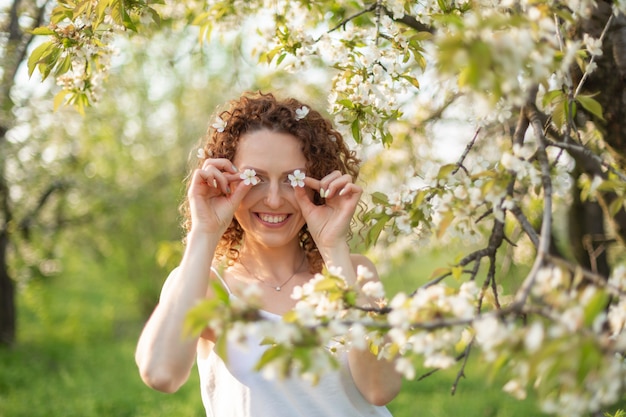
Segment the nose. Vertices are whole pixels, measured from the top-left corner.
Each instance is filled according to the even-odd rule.
[[[277,209],[282,205],[283,198],[280,185],[275,181],[271,181],[266,189],[266,193],[264,201],[268,208]]]

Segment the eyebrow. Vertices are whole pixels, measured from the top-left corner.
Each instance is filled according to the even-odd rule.
[[[267,175],[267,171],[251,166],[244,166],[243,169],[252,169],[258,174],[263,174]],[[296,167],[296,168],[285,171],[280,174],[283,175],[289,174],[293,173],[295,170],[299,170],[306,173],[306,169],[302,167]]]

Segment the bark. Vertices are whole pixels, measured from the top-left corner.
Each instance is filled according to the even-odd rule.
[[[15,293],[15,286],[13,281],[9,275],[7,257],[9,239],[6,230],[0,233],[0,346],[8,346],[12,345],[15,339],[16,329],[16,316]]]
[[[20,20],[30,21],[30,29],[40,26],[47,6],[47,1],[38,7],[35,2],[23,2],[19,0],[14,0],[7,9],[9,16],[5,26],[0,28],[0,34],[6,38],[6,42],[2,64],[2,77],[0,81],[0,345],[10,345],[15,341],[16,322],[15,283],[11,276],[8,261],[8,251],[11,244],[12,234],[13,214],[6,174],[5,157],[9,153],[2,149],[6,145],[6,135],[13,124],[13,109],[15,104],[11,98],[11,90],[15,84],[15,79],[18,69],[27,59],[27,50],[34,37],[20,27]]]
[[[587,94],[597,94],[594,98],[601,104],[604,111],[604,121],[587,114],[583,117],[577,117],[577,123],[582,124],[591,119],[602,132],[611,157],[615,159],[621,167],[625,167],[626,155],[626,82],[626,16],[620,14],[614,17],[607,31],[602,56],[595,58],[598,68],[586,79],[581,92]],[[570,236],[576,258],[583,265],[606,277],[611,273],[606,252],[611,239],[604,227],[609,220],[619,240],[626,241],[626,213],[623,209],[612,219],[606,218],[607,214],[597,202],[590,201],[580,202],[580,189],[574,188],[574,202],[570,211]],[[600,37],[611,14],[611,2],[600,1],[588,20],[583,21],[577,29],[582,39],[582,33],[586,33],[596,39]],[[572,157],[576,160],[577,176],[584,173],[592,177],[598,175],[606,178],[606,172],[600,164],[583,155],[572,152]],[[572,70],[572,78],[575,86],[580,82],[583,73],[575,66]],[[616,194],[608,192],[601,197],[607,203],[612,202]]]

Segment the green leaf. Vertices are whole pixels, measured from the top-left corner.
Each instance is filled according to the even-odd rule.
[[[454,219],[454,213],[450,211],[448,211],[443,214],[443,216],[439,225],[439,229],[437,231],[437,235],[436,233],[437,238],[441,238]]]
[[[353,109],[354,108],[354,104],[351,100],[347,99],[341,99],[336,102],[346,108],[351,109]]]
[[[603,116],[603,111],[602,107],[599,102],[593,99],[590,95],[580,95],[576,96],[575,100],[586,110],[603,121],[605,120]]]
[[[280,54],[277,60],[276,66],[277,64],[277,66],[281,64],[284,59],[286,58],[287,54],[288,53],[284,52]]]
[[[625,200],[623,196],[621,196],[616,198],[610,203],[609,207],[609,211],[610,215],[614,217],[624,206],[624,202]]]
[[[565,93],[561,90],[552,90],[544,94],[542,101],[542,103],[544,107],[550,104],[557,103],[564,101],[566,97]]]
[[[358,117],[356,117],[351,124],[351,131],[354,138],[356,142],[360,144],[361,143],[361,139],[360,124]]]
[[[591,326],[598,315],[602,313],[606,309],[608,302],[608,297],[606,293],[602,291],[597,291],[591,298],[588,302],[584,309],[584,322],[585,326]]]
[[[69,54],[65,56],[65,57],[61,63],[57,65],[54,72],[55,76],[59,76],[65,73],[71,69],[72,67],[71,55]]]
[[[388,204],[388,196],[385,194],[381,192],[374,192],[370,194],[373,203],[378,204]]]
[[[439,179],[445,179],[449,175],[457,168],[456,164],[447,164],[442,166],[441,166],[438,173],[436,178]]]
[[[28,73],[30,77],[34,71],[35,67],[39,64],[44,54],[49,53],[49,50],[55,46],[52,41],[43,43],[33,50],[29,57],[28,62]]]
[[[55,32],[47,27],[45,27],[41,26],[43,27],[38,27],[30,31],[31,34],[40,36],[42,35],[44,36],[48,35],[48,36],[56,34],[55,33]]]
[[[458,281],[460,281],[461,278],[463,273],[463,267],[461,266],[456,266],[451,268],[451,273],[454,279]]]
[[[336,278],[331,277],[324,279],[316,283],[314,290],[317,292],[333,290],[335,290],[339,288],[339,280]]]
[[[215,299],[207,299],[190,309],[187,314],[183,328],[183,333],[186,335],[191,335],[195,336],[200,334],[206,327],[210,319],[219,305]]]
[[[258,371],[271,362],[285,356],[289,353],[286,348],[281,345],[275,345],[265,350],[265,351],[259,360],[256,364],[254,370]]]
[[[382,130],[380,130],[382,137],[382,142],[385,147],[389,148],[390,146],[393,142],[393,136],[389,131],[380,129]]]
[[[57,111],[63,104],[67,103],[66,98],[67,96],[73,94],[69,91],[65,90],[60,90],[55,96],[53,102],[53,107],[54,111]]]
[[[451,269],[450,268],[438,267],[432,273],[430,277],[431,280],[451,273]]]
[[[420,87],[419,81],[414,77],[406,75],[402,75],[401,78],[405,79],[415,87],[419,89]]]
[[[227,362],[228,358],[227,339],[227,329],[224,329],[224,330],[223,334],[218,337],[214,348],[218,356],[225,362]]]
[[[382,231],[385,227],[390,218],[388,215],[382,215],[376,222],[368,231],[366,236],[365,243],[366,247],[370,247],[376,243]]]
[[[228,292],[224,287],[219,281],[214,281],[212,284],[213,290],[215,294],[215,298],[220,301],[226,305],[230,305],[230,296]]]

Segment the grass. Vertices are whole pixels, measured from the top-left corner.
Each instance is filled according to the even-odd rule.
[[[199,417],[205,415],[199,394],[197,373],[193,371],[189,382],[175,394],[167,395],[150,390],[140,381],[133,358],[135,344],[145,318],[139,307],[138,295],[132,282],[119,279],[111,280],[112,271],[100,270],[87,278],[72,269],[47,283],[34,282],[19,294],[19,342],[11,349],[0,349],[0,417],[147,417],[174,416]],[[532,399],[518,401],[503,393],[497,384],[490,385],[485,380],[485,368],[470,358],[470,362],[454,396],[449,393],[459,368],[438,372],[421,381],[406,381],[401,394],[388,406],[395,417],[433,417],[456,416],[483,417],[542,417]],[[441,265],[447,254],[435,254],[434,258],[413,260],[411,264],[399,269],[394,277],[385,281],[391,292],[415,289],[415,274],[428,278],[435,264]]]

